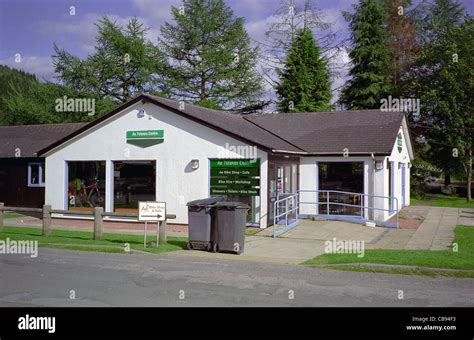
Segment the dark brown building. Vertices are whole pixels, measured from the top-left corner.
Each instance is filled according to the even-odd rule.
[[[0,127],[0,202],[2,202],[7,206],[34,207],[40,207],[44,204],[45,196],[44,188],[45,184],[44,158],[36,156],[38,151],[70,134],[85,125],[85,123],[73,123],[69,124],[52,124],[38,125],[8,126]]]

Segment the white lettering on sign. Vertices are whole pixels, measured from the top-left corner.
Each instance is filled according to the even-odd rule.
[[[166,215],[166,202],[156,202],[148,201],[146,202],[139,202],[139,221],[165,221]]]

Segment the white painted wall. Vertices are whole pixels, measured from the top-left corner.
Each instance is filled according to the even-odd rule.
[[[399,209],[401,209],[403,200],[402,195],[402,166],[404,166],[406,170],[405,175],[405,182],[406,180],[405,188],[406,188],[405,192],[406,196],[405,197],[406,205],[410,205],[410,171],[409,167],[410,159],[407,142],[407,137],[404,131],[403,127],[400,127],[399,132],[402,136],[402,147],[401,152],[399,152],[397,142],[395,142],[389,160],[394,162],[394,186],[393,195],[398,199],[399,205]]]
[[[187,223],[187,202],[193,200],[209,196],[209,158],[218,158],[224,149],[226,143],[237,146],[245,144],[226,135],[150,103],[137,103],[71,140],[46,154],[46,204],[51,204],[54,209],[67,209],[66,193],[67,181],[67,170],[66,161],[106,161],[106,187],[108,199],[106,203],[106,211],[112,211],[113,175],[112,161],[127,160],[156,160],[157,171],[156,176],[156,200],[166,202],[168,213],[177,215],[176,223]],[[126,130],[164,130],[164,143],[144,148],[126,143]],[[268,164],[266,151],[258,150],[257,155],[261,163],[261,181],[260,224],[266,227],[267,209],[267,172]],[[199,159],[200,165],[198,170],[191,170],[188,163],[193,159]],[[145,108],[146,112],[145,117],[137,118],[139,108]]]

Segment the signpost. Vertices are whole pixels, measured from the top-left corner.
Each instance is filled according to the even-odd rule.
[[[210,195],[252,196],[259,196],[260,192],[260,160],[243,159],[210,160],[210,172],[211,176],[210,181]]]
[[[144,201],[146,202],[139,202],[139,210],[138,221],[145,221],[144,232],[144,248],[146,248],[147,226],[147,222],[157,222],[157,247],[159,243],[160,226],[165,229],[165,225],[161,224],[166,221],[166,202]]]

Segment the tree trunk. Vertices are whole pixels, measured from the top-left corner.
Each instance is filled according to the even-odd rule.
[[[445,179],[444,182],[445,186],[446,186],[451,184],[451,174],[447,171],[445,171],[445,177],[444,175]]]
[[[467,171],[467,201],[470,202],[472,198],[471,187],[472,189],[472,149],[470,149],[469,152],[468,164]]]

